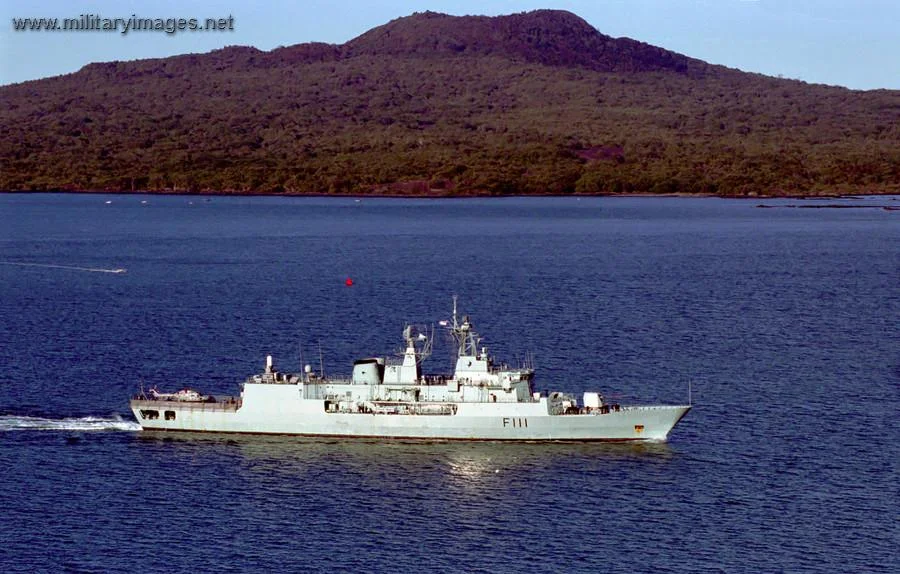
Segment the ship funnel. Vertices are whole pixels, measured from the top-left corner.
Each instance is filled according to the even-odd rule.
[[[267,355],[266,358],[266,363],[265,372],[270,374],[273,370],[273,359],[271,355]]]

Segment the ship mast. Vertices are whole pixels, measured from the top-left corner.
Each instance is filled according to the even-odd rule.
[[[457,346],[457,356],[478,356],[478,346],[481,340],[477,333],[470,322],[468,315],[464,315],[460,324],[457,311],[457,296],[453,295],[453,308],[452,323],[450,326],[450,331],[456,342]]]

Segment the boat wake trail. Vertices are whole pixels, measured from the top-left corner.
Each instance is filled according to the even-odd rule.
[[[108,273],[118,274],[125,273],[127,269],[121,268],[97,268],[74,266],[65,265],[24,262],[0,261],[0,264],[7,265],[33,267],[49,268],[82,271]]]
[[[137,431],[141,429],[140,425],[135,422],[126,420],[118,416],[112,417],[98,417],[64,418],[58,419],[12,415],[0,415],[0,432],[11,431],[43,430],[58,431]]]

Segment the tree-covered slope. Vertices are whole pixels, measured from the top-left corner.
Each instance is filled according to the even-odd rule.
[[[0,190],[155,190],[294,193],[538,194],[542,193],[699,192],[733,195],[793,193],[870,193],[900,191],[900,91],[860,92],[750,74],[715,66],[636,41],[606,37],[573,14],[553,10],[499,17],[455,17],[428,13],[397,19],[343,45],[303,44],[266,52],[236,46],[205,54],[129,62],[91,64],[74,74],[0,87]]]

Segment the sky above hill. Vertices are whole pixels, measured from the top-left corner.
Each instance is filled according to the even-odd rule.
[[[232,0],[159,0],[154,2],[127,0],[40,0],[28,3],[11,0],[0,1],[0,85],[74,72],[91,62],[163,57],[192,52],[205,52],[228,45],[251,45],[263,50],[313,41],[339,44],[392,19],[426,10],[458,15],[473,14],[496,15],[546,8],[570,10],[603,33],[615,37],[629,37],[712,63],[748,71],[858,89],[900,88],[900,2],[893,0],[507,0],[409,2],[400,0],[334,1],[314,0],[249,3]],[[57,18],[61,28],[66,17],[89,25],[102,25],[102,21],[81,15],[122,20],[117,31],[55,31],[15,30],[15,19]],[[167,25],[178,27],[177,19],[196,19],[202,27],[208,18],[217,20],[225,30],[208,31],[123,31],[124,21],[131,18],[172,19]]]

